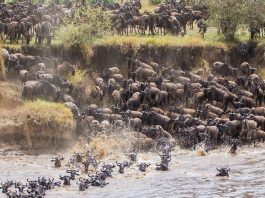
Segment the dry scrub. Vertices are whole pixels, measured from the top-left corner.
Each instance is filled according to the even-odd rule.
[[[124,156],[124,153],[128,153],[132,151],[138,152],[149,151],[155,148],[155,141],[138,132],[133,131],[126,128],[117,128],[109,126],[103,129],[103,131],[96,131],[98,132],[88,134],[90,142],[88,144],[86,138],[81,140],[74,146],[74,150],[80,150],[84,151],[88,148],[92,149],[99,160],[103,159],[108,160],[106,159],[112,160],[117,159]],[[85,147],[79,146],[81,145],[85,145]]]
[[[72,96],[75,100],[78,105],[82,107],[84,105],[88,103],[90,98],[92,88],[94,83],[92,82],[97,76],[97,75],[94,71],[90,70],[84,70],[78,69],[73,76],[69,76],[68,79],[70,81],[73,86]]]
[[[77,86],[84,82],[86,76],[86,72],[87,71],[78,69],[75,73],[75,75],[72,75],[68,77],[68,79],[71,83],[73,86]]]
[[[26,141],[22,143],[25,149],[30,149],[36,147],[40,147],[52,145],[53,146],[60,146],[58,140],[71,139],[75,126],[75,122],[71,110],[67,108],[62,104],[38,100],[36,101],[26,101],[24,105],[18,110],[14,117],[15,121],[21,124],[20,135],[25,138]]]
[[[21,91],[21,83],[16,81],[10,82],[6,81],[2,81],[1,83],[0,81],[0,110],[2,113],[4,108],[5,110],[9,109],[12,109],[22,104],[22,100],[20,99]]]

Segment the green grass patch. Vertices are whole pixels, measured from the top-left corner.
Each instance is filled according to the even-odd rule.
[[[241,29],[236,32],[236,36],[234,40],[226,40],[222,33],[218,34],[217,32],[217,28],[213,27],[209,27],[203,40],[201,36],[198,32],[198,28],[194,26],[194,30],[187,29],[187,33],[184,37],[178,36],[174,36],[169,34],[165,35],[153,35],[155,36],[148,35],[144,35],[134,34],[127,36],[111,35],[113,36],[105,36],[95,41],[92,45],[130,45],[133,47],[140,47],[141,45],[160,46],[166,47],[181,46],[200,46],[207,47],[205,46],[215,47],[219,47],[225,49],[225,50],[241,43],[244,41],[249,41],[250,36],[248,31],[245,29]],[[265,41],[264,37],[257,37],[256,40],[260,45],[264,44],[265,46]]]
[[[147,35],[140,35],[120,36],[116,35],[112,36],[106,36],[101,39],[96,40],[94,44],[95,45],[130,45],[134,47],[138,47],[142,45],[159,46],[169,47],[176,46],[214,46],[218,47],[227,48],[227,43],[225,42],[223,37],[212,30],[208,32],[205,36],[205,39],[202,39],[200,35],[196,31],[192,31],[188,30],[188,34],[183,37],[179,36],[167,35],[157,35],[153,36]]]
[[[24,105],[25,113],[29,112],[33,117],[41,119],[39,121],[40,126],[41,125],[46,126],[52,125],[51,124],[55,126],[57,125],[61,125],[62,126],[67,125],[70,127],[72,127],[74,123],[73,122],[73,116],[70,109],[65,107],[64,104],[60,103],[49,102],[41,100],[37,100],[35,101],[26,101]]]

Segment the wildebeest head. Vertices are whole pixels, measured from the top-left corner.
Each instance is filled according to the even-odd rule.
[[[2,188],[2,193],[7,193],[8,192],[8,188],[12,186],[14,182],[12,181],[5,181],[7,182],[2,182],[0,188],[1,190]]]
[[[224,176],[222,177],[226,176],[229,177],[230,168],[215,168],[220,172],[215,175],[218,176]]]
[[[164,171],[168,170],[168,163],[162,163],[160,164],[156,164],[157,168],[156,166],[156,170],[160,170]]]
[[[50,161],[54,162],[54,164],[56,168],[60,168],[61,166],[61,161],[65,159],[61,156],[56,156],[58,157],[52,157],[52,160]]]
[[[137,153],[133,152],[126,155],[130,158],[130,160],[134,162],[135,160],[136,162],[137,157]]]
[[[61,176],[60,174],[60,180],[62,180],[64,185],[66,185],[70,186],[72,184],[70,183],[71,177],[69,176]]]
[[[79,170],[68,170],[65,172],[70,173],[70,178],[71,180],[75,180],[75,176],[76,176],[80,175],[78,174]]]
[[[80,181],[76,182],[79,186],[79,191],[84,191],[89,187],[89,183],[88,182],[86,179],[80,179],[78,180]]]
[[[148,167],[152,164],[149,163],[145,164],[147,163],[142,163],[138,165],[139,169],[141,172],[145,172],[147,167]]]
[[[116,162],[116,163],[119,168],[119,173],[123,174],[124,172],[125,167],[129,166],[128,162],[124,162],[120,163]]]

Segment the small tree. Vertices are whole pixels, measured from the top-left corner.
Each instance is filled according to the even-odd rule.
[[[222,32],[227,39],[233,39],[236,31],[238,27],[238,25],[242,24],[243,25],[248,25],[248,26],[254,22],[256,22],[260,25],[264,19],[265,13],[265,1],[263,0],[207,0],[207,2],[210,8],[211,14],[211,19],[213,19],[219,26]]]

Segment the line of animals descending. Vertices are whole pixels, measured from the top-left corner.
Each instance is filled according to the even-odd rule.
[[[126,77],[122,75],[120,69],[116,67],[105,68],[94,81],[90,95],[81,103],[79,98],[86,97],[83,93],[76,93],[73,86],[65,77],[75,74],[77,66],[66,62],[59,64],[57,59],[50,59],[21,54],[22,53],[10,54],[3,48],[2,53],[9,72],[13,73],[23,81],[22,98],[31,100],[42,99],[57,102],[63,102],[72,111],[77,123],[77,131],[81,134],[88,136],[108,128],[128,128],[140,133],[153,140],[163,138],[174,139],[182,148],[194,148],[200,144],[205,144],[206,150],[213,149],[222,144],[227,144],[234,148],[235,144],[251,142],[255,144],[265,139],[265,109],[262,105],[264,101],[265,81],[255,73],[256,68],[245,62],[236,67],[220,62],[214,62],[212,69],[216,75],[210,74],[204,77],[194,73],[173,68],[165,68],[154,62],[147,63],[133,58],[128,58],[128,72]],[[221,76],[228,77],[235,80],[229,80]]]
[[[6,182],[2,182],[0,188],[5,195],[9,198],[41,198],[45,197],[47,191],[51,190],[57,187],[64,186],[72,186],[74,181],[80,192],[81,191],[85,191],[91,187],[103,187],[109,184],[107,181],[107,178],[111,178],[113,171],[117,166],[119,174],[124,174],[125,168],[129,168],[135,164],[141,172],[146,172],[146,169],[152,164],[143,162],[139,164],[136,164],[137,160],[137,153],[133,152],[126,154],[130,161],[125,161],[118,163],[116,160],[116,165],[112,163],[102,163],[96,159],[98,157],[94,154],[92,149],[86,149],[86,152],[80,153],[76,153],[71,157],[65,167],[72,168],[66,170],[66,175],[59,175],[59,180],[57,181],[52,177],[39,177],[35,180],[27,179],[25,183],[25,181],[19,181],[7,180]],[[163,147],[160,147],[161,154],[159,154],[161,159],[160,163],[156,164],[156,171],[165,171],[169,170],[169,163],[171,160],[171,152],[174,148],[168,141],[164,141]],[[218,172],[215,176],[229,177],[230,168],[217,168]],[[54,162],[54,167],[58,169],[62,167],[61,161],[65,158],[61,156],[54,156],[51,161]],[[94,170],[88,170],[91,166]],[[101,164],[101,168],[99,168],[99,164]]]
[[[145,34],[148,29],[149,34],[161,33],[165,34],[169,32],[177,35],[181,33],[186,33],[186,27],[188,23],[193,29],[193,24],[196,19],[201,33],[205,33],[208,28],[204,19],[208,18],[208,6],[185,6],[182,4],[174,1],[163,3],[156,8],[154,14],[146,12],[140,14],[141,4],[139,0],[125,2],[123,5],[116,3],[113,5],[97,4],[91,5],[94,7],[100,7],[111,12],[111,19],[112,25],[111,29],[119,34],[138,33]],[[29,44],[34,36],[35,38],[35,43],[41,44],[46,43],[50,45],[53,38],[55,30],[59,28],[62,23],[68,19],[74,19],[77,12],[81,16],[85,16],[85,14],[81,14],[86,11],[86,6],[75,6],[71,1],[66,5],[61,5],[51,2],[48,5],[40,4],[33,5],[31,1],[25,0],[17,2],[0,3],[0,40],[7,41],[11,43],[18,43],[20,39],[22,43]],[[82,17],[79,17],[83,22]]]

